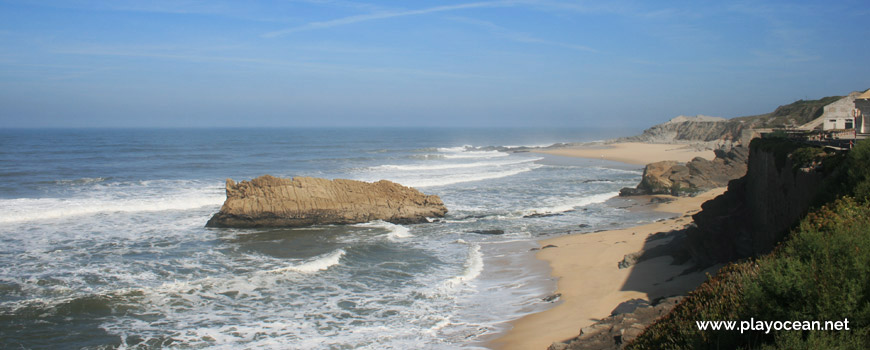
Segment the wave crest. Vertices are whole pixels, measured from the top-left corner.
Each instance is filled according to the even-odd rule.
[[[279,274],[288,272],[313,273],[320,271],[326,270],[331,267],[339,264],[341,259],[346,253],[344,249],[338,249],[329,253],[318,256],[307,261],[296,265],[265,271],[268,273],[272,273]]]

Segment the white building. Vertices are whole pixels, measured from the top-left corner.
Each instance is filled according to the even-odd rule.
[[[851,129],[855,128],[855,99],[862,95],[862,92],[858,91],[851,93],[847,96],[823,107],[823,114],[819,119],[823,119],[823,130]]]

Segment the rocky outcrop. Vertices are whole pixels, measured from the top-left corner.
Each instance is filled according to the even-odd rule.
[[[630,341],[636,338],[648,325],[652,324],[655,320],[669,312],[681,301],[683,297],[671,297],[662,300],[653,305],[642,299],[635,299],[624,302],[615,308],[609,317],[604,318],[592,325],[582,329],[579,336],[566,342],[555,342],[547,350],[579,350],[583,349],[612,350],[622,349]]]
[[[687,230],[687,248],[695,261],[702,266],[756,256],[770,251],[808,209],[822,186],[825,174],[816,168],[801,168],[790,156],[791,151],[803,146],[793,145],[790,152],[786,141],[758,139],[752,143],[747,173],[744,177],[730,182],[724,194],[703,204],[702,211],[692,216],[696,226]],[[772,147],[764,147],[765,143],[777,143],[781,143]]]
[[[340,179],[333,180],[305,177],[286,179],[265,175],[254,179],[237,183],[229,178],[226,183],[227,198],[220,211],[207,222],[206,227],[233,227],[240,228],[263,227],[296,227],[320,224],[349,224],[380,220],[399,224],[427,222],[426,217],[443,217],[448,211],[438,196],[424,194],[415,189],[384,180],[373,183]]]
[[[730,147],[734,145],[746,145],[756,135],[741,122],[733,122],[722,118],[703,116],[699,115],[695,117],[678,116],[664,123],[656,125],[646,130],[640,135],[617,139],[617,142],[680,143],[689,143],[701,145],[711,148]]]
[[[713,161],[698,157],[685,164],[674,161],[665,161],[648,164],[645,168],[640,184],[635,188],[623,188],[620,192],[620,196],[659,194],[684,195],[691,195],[707,190],[727,185],[728,181],[741,177],[746,173],[748,154],[747,147],[737,146],[726,152],[720,149],[714,151],[716,156]]]

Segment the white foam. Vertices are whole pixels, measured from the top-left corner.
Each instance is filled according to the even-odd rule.
[[[392,240],[414,237],[410,232],[409,228],[404,226],[391,223],[380,220],[376,220],[371,222],[359,224],[355,224],[351,226],[357,227],[376,228],[386,229],[388,232],[387,237]]]
[[[522,215],[545,214],[554,214],[566,212],[573,210],[576,208],[604,202],[618,195],[620,192],[610,192],[577,198],[566,199],[563,204],[547,207],[531,209],[524,211]]]
[[[526,148],[544,148],[549,147],[555,145],[552,143],[549,143],[545,144],[539,144],[519,145],[506,145],[501,147],[503,147],[507,149]]]
[[[481,172],[425,177],[426,178],[412,177],[403,178],[397,177],[392,180],[406,186],[415,187],[430,187],[450,185],[454,184],[487,180],[502,178],[512,176],[530,171],[541,167],[544,165],[536,164],[530,164],[518,168],[500,171]]]
[[[341,258],[347,253],[342,249],[338,249],[329,253],[321,255],[303,263],[291,266],[265,271],[268,273],[285,273],[290,271],[304,273],[314,273],[320,271],[327,270],[328,268],[339,264]]]
[[[184,210],[195,209],[207,206],[219,206],[225,199],[223,195],[209,194],[192,194],[187,196],[131,198],[127,199],[107,198],[24,198],[0,200],[0,223],[10,223],[62,218],[76,216],[118,212],[150,212],[170,210]]]
[[[510,156],[509,153],[492,150],[490,151],[480,151],[474,150],[474,146],[466,145],[465,146],[455,147],[437,148],[437,152],[446,153],[442,156],[447,159],[456,159],[479,158],[489,158]]]
[[[99,177],[89,178],[85,177],[87,178],[83,178],[72,180],[59,180],[55,181],[56,184],[65,185],[82,185],[103,182],[109,179],[105,177]]]
[[[467,163],[445,163],[433,164],[411,165],[384,165],[373,167],[372,170],[388,170],[411,171],[445,170],[454,169],[461,169],[485,167],[500,167],[532,162],[544,159],[542,158],[524,158],[522,159],[516,159],[512,160],[495,162],[491,161],[486,161]]]
[[[466,151],[461,153],[445,154],[443,158],[450,159],[458,159],[481,158],[486,158],[505,157],[511,155],[508,153],[497,151]]]
[[[595,167],[595,170],[596,169],[613,172],[618,173],[641,175],[643,174],[643,170],[619,169],[620,168],[606,167]]]
[[[447,280],[438,288],[437,293],[440,295],[450,294],[455,291],[461,286],[467,284],[478,277],[484,269],[483,255],[480,251],[480,245],[473,243],[463,243],[469,245],[467,256],[462,274],[451,278]]]
[[[209,206],[219,206],[225,198],[222,188],[212,181],[174,180],[156,180],[109,182],[104,178],[85,178],[72,181],[77,184],[64,191],[62,196],[47,196],[43,198],[26,198],[0,199],[0,223],[27,222],[106,213],[119,213],[173,211],[197,209]]]
[[[448,152],[457,153],[466,151],[468,149],[474,147],[470,145],[462,145],[464,146],[450,147],[443,147],[437,148],[435,149],[439,152]]]

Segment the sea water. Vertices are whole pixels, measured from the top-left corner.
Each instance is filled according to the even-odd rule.
[[[542,299],[556,287],[542,262],[533,259],[535,241],[549,235],[600,230],[652,219],[606,203],[621,187],[634,186],[642,175],[639,167],[594,160],[571,159],[513,150],[559,142],[591,141],[619,135],[622,131],[578,130],[345,129],[180,129],[158,130],[113,129],[47,130],[0,130],[0,343],[4,348],[135,349],[359,349],[475,349],[507,328],[506,322],[550,306]],[[445,218],[418,225],[397,225],[380,221],[344,226],[318,226],[294,229],[219,229],[203,227],[224,201],[224,179],[245,180],[265,174],[284,177],[306,176],[374,181],[385,178],[441,197],[450,211]],[[479,234],[493,229],[505,232],[499,235]]]

